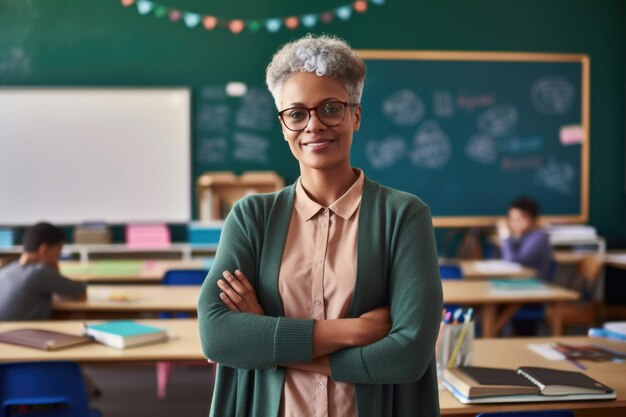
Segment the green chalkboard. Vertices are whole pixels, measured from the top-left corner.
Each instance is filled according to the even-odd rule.
[[[429,203],[437,225],[468,225],[492,223],[494,217],[505,213],[510,202],[521,194],[539,201],[543,214],[563,220],[587,220],[588,140],[587,102],[588,62],[585,56],[497,53],[360,51],[367,64],[367,75],[362,102],[363,110],[362,124],[353,144],[352,163],[364,169],[370,177],[390,186],[416,194]]]

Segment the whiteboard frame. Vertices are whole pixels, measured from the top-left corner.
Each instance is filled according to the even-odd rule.
[[[581,63],[581,124],[585,136],[581,144],[580,214],[576,215],[553,215],[541,216],[541,221],[545,223],[588,223],[589,215],[590,128],[590,57],[586,54],[542,53],[518,52],[447,51],[387,50],[361,50],[356,51],[363,60],[405,60],[428,61],[522,62],[552,62],[556,63],[560,62]],[[433,226],[438,227],[457,227],[490,226],[495,225],[504,215],[502,216],[433,216]]]

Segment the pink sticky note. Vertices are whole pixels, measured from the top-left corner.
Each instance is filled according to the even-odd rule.
[[[560,129],[560,142],[565,145],[579,144],[583,142],[585,135],[583,128],[579,125],[571,125],[567,126],[562,126]]]

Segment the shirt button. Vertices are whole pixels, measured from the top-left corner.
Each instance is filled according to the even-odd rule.
[[[326,227],[326,224],[325,223],[321,223],[321,227],[322,229]]]
[[[317,300],[314,302],[314,306],[316,307],[320,307],[322,305],[321,301]]]
[[[321,264],[322,262],[322,260],[321,259],[317,259],[315,262],[318,264]]]
[[[319,383],[318,381],[318,385],[317,383],[319,389],[322,390],[324,389],[326,384],[324,382],[320,381]]]

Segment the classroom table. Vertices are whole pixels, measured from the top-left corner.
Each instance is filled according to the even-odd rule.
[[[169,270],[202,269],[209,269],[210,265],[210,257],[205,260],[107,260],[86,262],[74,261],[60,261],[60,270],[63,275],[71,279],[81,281],[85,281],[91,284],[100,284],[104,283],[115,284],[129,283],[136,284],[155,284],[160,283],[165,273]]]
[[[169,319],[167,320],[137,320],[137,322],[167,329],[171,336],[170,340],[141,346],[137,346],[121,350],[97,343],[92,343],[54,351],[46,351],[10,344],[0,343],[0,362],[59,360],[65,360],[83,363],[136,362],[205,360],[201,348],[197,319]],[[53,321],[15,322],[0,322],[0,332],[14,329],[33,328],[57,331],[79,335],[83,328],[83,321]]]
[[[462,404],[447,391],[443,390],[439,391],[441,415],[460,417],[475,417],[478,413],[491,412],[531,410],[566,409],[574,410],[577,417],[586,416],[621,417],[626,416],[626,365],[610,362],[601,362],[581,361],[588,369],[585,373],[616,390],[617,394],[617,400],[524,403],[514,404]],[[626,352],[626,344],[622,342],[578,336],[568,336],[564,337],[540,338],[518,338],[484,339],[475,340],[474,345],[471,365],[478,366],[498,367],[514,369],[520,366],[534,366],[547,367],[570,371],[581,371],[569,362],[564,360],[549,360],[534,352],[528,348],[528,344],[551,343],[561,342],[568,344],[600,344],[615,350]]]
[[[53,301],[53,317],[57,318],[64,317],[117,317],[141,315],[147,313],[170,312],[183,312],[195,314],[200,286],[133,285],[98,285],[87,287],[87,300],[79,300],[57,297]]]
[[[489,264],[489,261],[479,260],[460,260],[459,265],[463,275],[463,279],[470,280],[481,280],[497,278],[532,278],[537,276],[537,272],[535,269],[524,267],[520,265],[518,270],[499,270],[485,271],[480,268],[481,263]]]
[[[444,303],[476,306],[480,308],[482,331],[483,337],[495,337],[502,328],[524,304],[535,303],[544,303],[554,305],[554,319],[552,323],[552,334],[556,336],[563,334],[563,329],[561,312],[563,303],[579,300],[580,296],[578,292],[549,284],[537,289],[517,289],[504,291],[494,289],[488,281],[443,280]]]
[[[88,300],[76,300],[57,298],[53,301],[54,318],[78,315],[88,317],[114,317],[122,315],[152,313],[168,311],[195,313],[200,286],[124,285],[110,285],[88,286]],[[443,281],[444,303],[451,304],[473,305],[480,308],[484,337],[495,337],[501,328],[524,303],[546,303],[555,305],[554,335],[562,335],[562,326],[560,318],[560,303],[577,300],[580,296],[577,292],[554,286],[530,290],[496,291],[485,281],[452,281]]]

